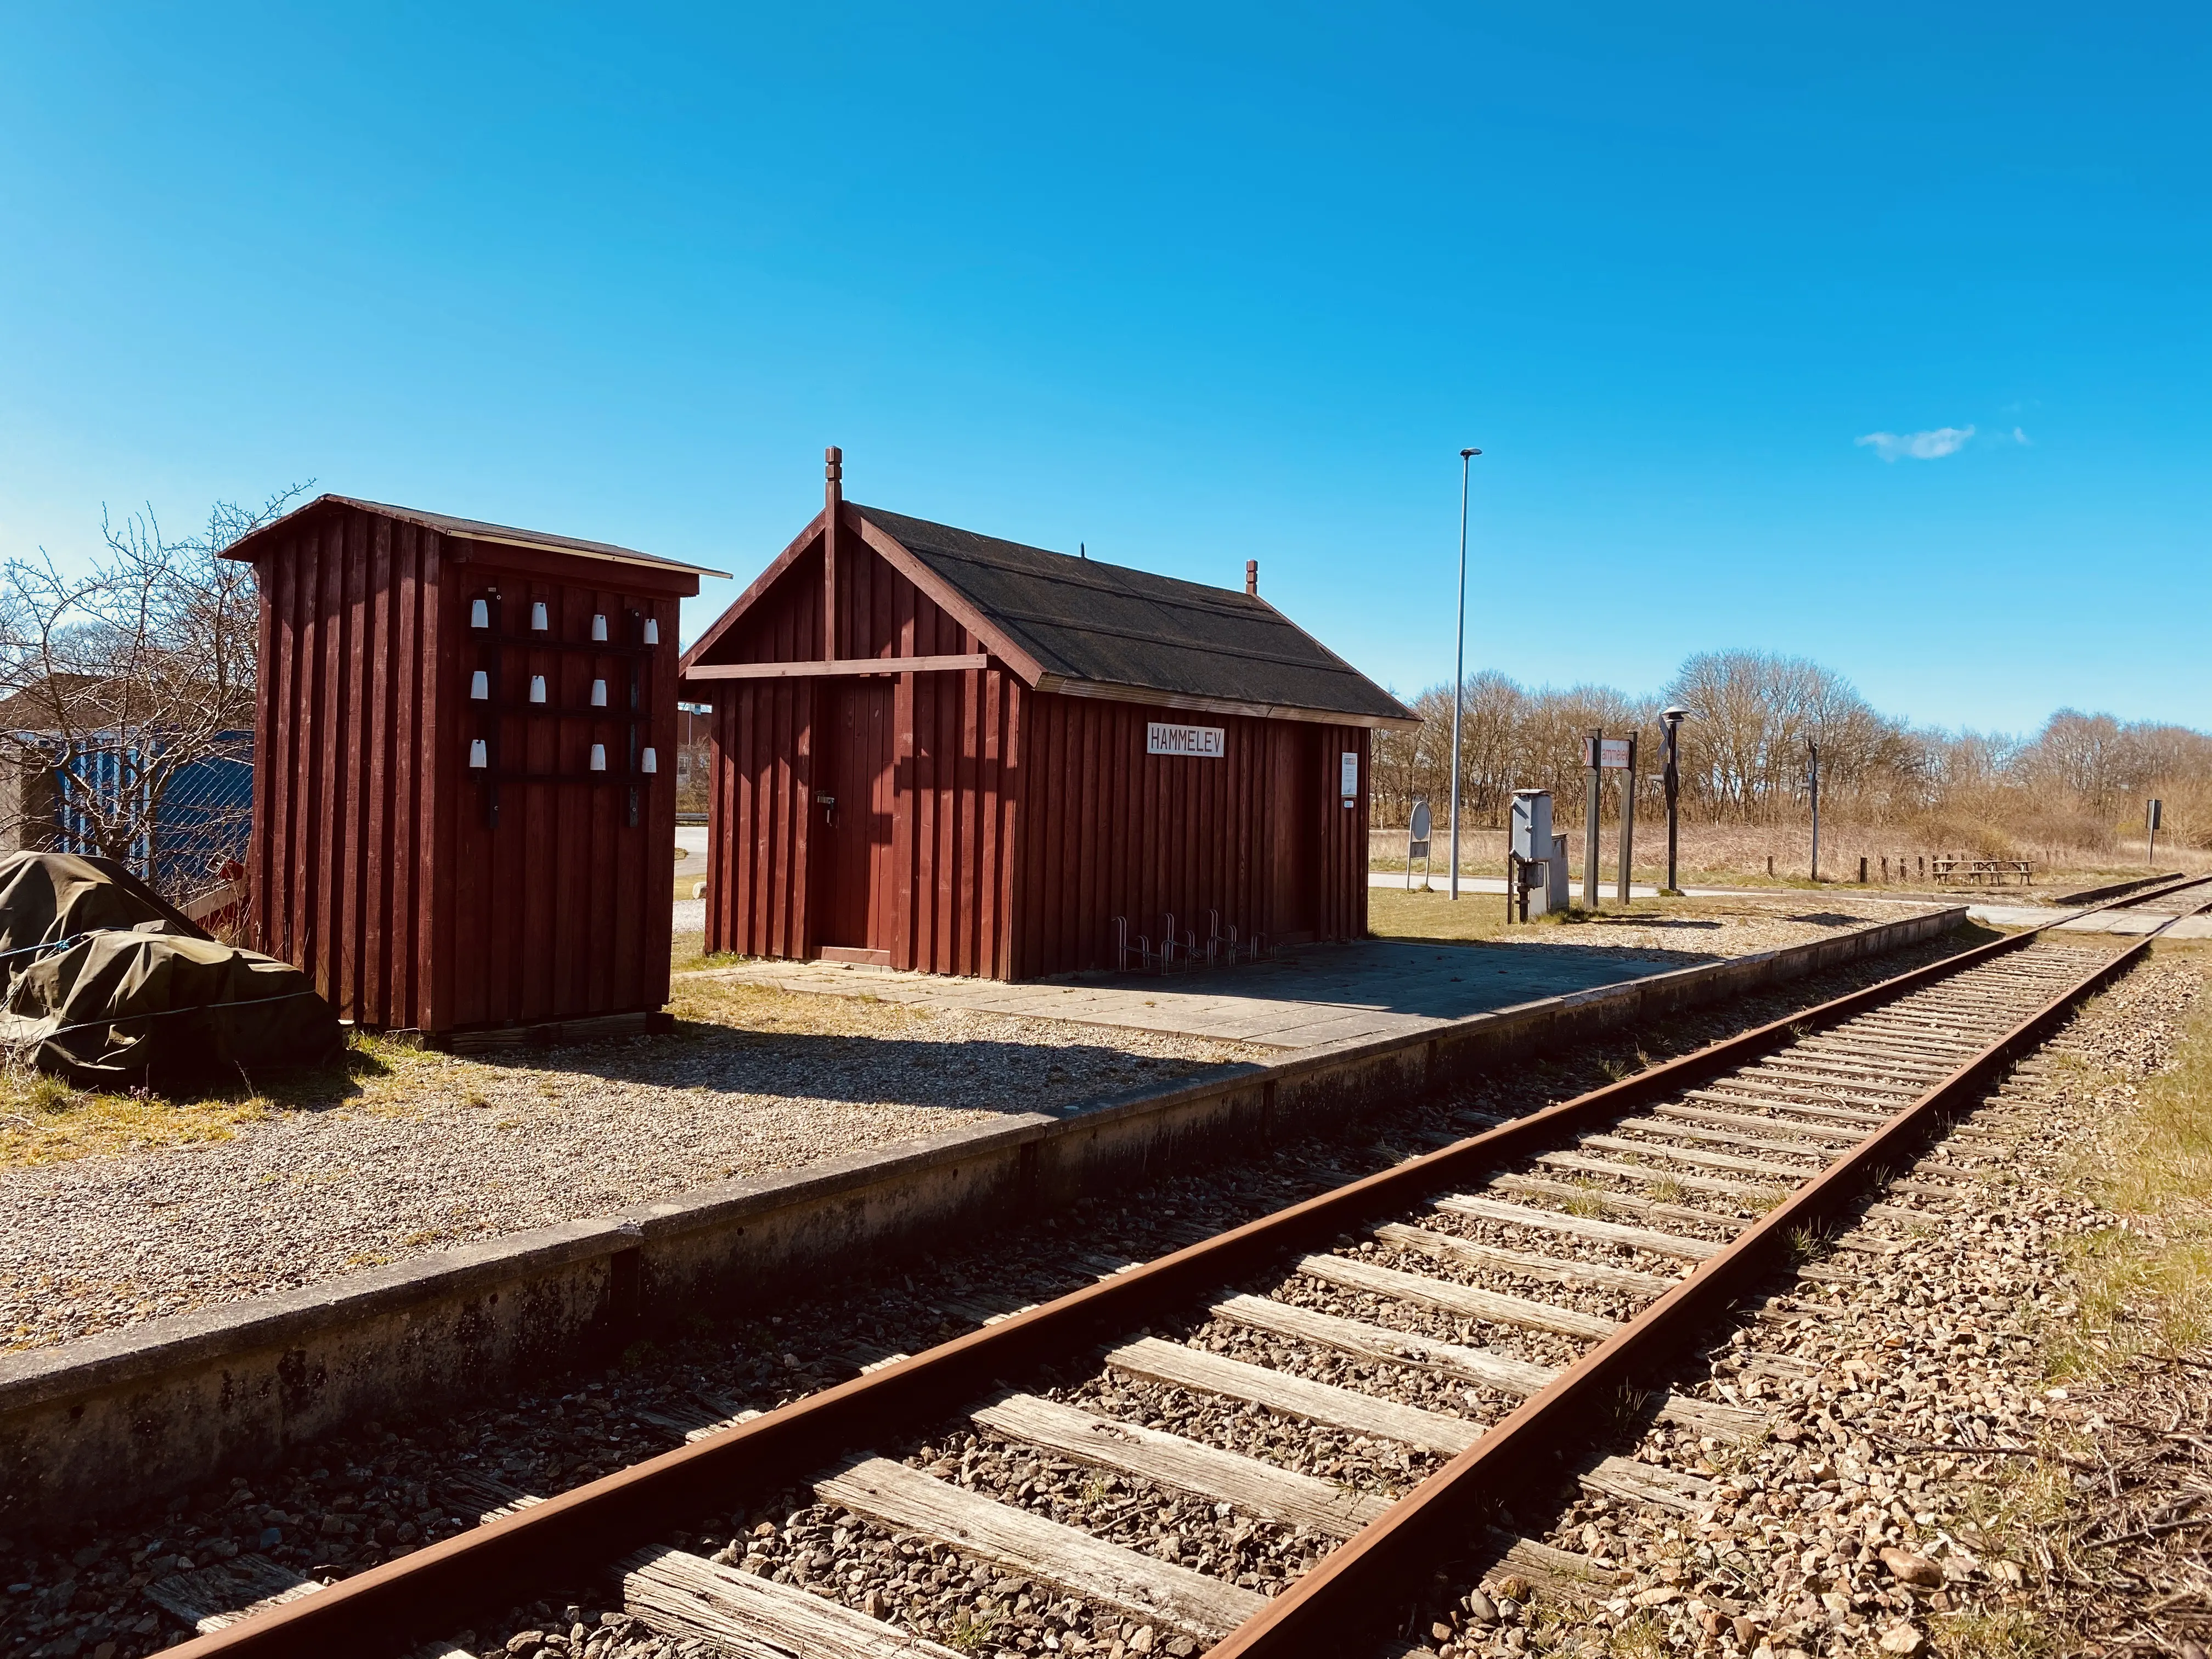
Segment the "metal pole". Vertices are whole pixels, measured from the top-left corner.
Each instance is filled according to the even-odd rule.
[[[1679,740],[1680,716],[1671,709],[1664,718],[1665,753],[1663,779],[1668,819],[1667,846],[1667,878],[1664,890],[1669,896],[1678,895],[1677,864],[1678,855]]]
[[[1628,738],[1627,766],[1623,775],[1619,866],[1617,894],[1619,902],[1625,906],[1630,903],[1632,894],[1631,881],[1634,810],[1636,793],[1638,734],[1632,732]]]
[[[1599,907],[1599,881],[1600,817],[1601,808],[1601,761],[1603,737],[1601,729],[1590,732],[1589,738],[1583,895],[1584,908],[1594,913]]]
[[[1812,842],[1811,855],[1811,878],[1815,882],[1819,881],[1818,866],[1819,837],[1819,763],[1817,742],[1808,738],[1807,741],[1808,755],[1808,783],[1811,804]]]
[[[1470,459],[1480,453],[1480,449],[1466,448],[1460,452],[1462,463],[1462,483],[1458,568],[1458,587],[1451,744],[1450,862],[1449,897],[1455,902],[1459,895],[1460,808],[1461,805],[1461,738],[1464,645],[1464,610],[1467,558],[1467,534],[1469,469]]]

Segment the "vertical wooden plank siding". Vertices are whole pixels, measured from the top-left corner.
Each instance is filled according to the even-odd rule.
[[[1179,934],[1194,932],[1203,950],[1212,910],[1223,926],[1279,939],[1299,932],[1323,940],[1364,938],[1367,923],[1365,830],[1369,733],[1363,728],[1183,712],[1112,701],[1030,693],[1022,735],[1029,757],[1022,800],[1029,830],[1023,841],[1018,978],[1112,966],[1114,915],[1158,943],[1170,913]],[[1227,752],[1219,759],[1146,755],[1146,726],[1152,721],[1223,726]],[[1348,811],[1338,793],[1341,753],[1359,756],[1359,791]],[[1292,854],[1303,845],[1315,855],[1304,893]]]
[[[1351,939],[1365,934],[1367,731],[1358,727],[1218,715],[1029,690],[1003,667],[896,675],[890,680],[889,792],[856,807],[892,817],[883,857],[869,860],[867,942],[900,969],[1011,979],[1111,965],[1114,916],[1158,941],[1167,913],[1205,945],[1211,911],[1242,933]],[[823,751],[839,678],[696,681],[688,695],[712,699],[708,949],[806,958],[823,945],[808,925],[805,868],[817,820],[808,763]],[[856,539],[840,551],[836,599],[840,658],[884,659],[981,653],[985,645]],[[714,648],[714,661],[747,663],[817,660],[823,578],[818,544],[793,561]],[[1223,726],[1229,737],[1221,759],[1146,755],[1146,726],[1152,721]],[[1360,790],[1348,811],[1339,799],[1340,756],[1358,755]]]
[[[597,585],[642,575],[636,568],[559,559],[575,576],[503,566],[495,544],[457,542],[379,514],[337,505],[307,516],[257,558],[265,668],[257,715],[252,942],[306,969],[343,1017],[371,1028],[501,1026],[658,1008],[666,999],[674,808],[678,576],[648,591]],[[495,586],[507,601],[502,761],[519,775],[502,781],[499,826],[487,826],[481,783],[465,763],[477,716],[467,693],[483,636],[469,629],[469,600]],[[660,769],[638,778],[640,823],[629,825],[628,659],[552,645],[587,646],[592,614],[608,616],[611,645],[631,640],[631,611],[658,622],[662,646],[641,665],[640,743],[657,750]],[[550,706],[543,718],[521,713],[532,673],[547,677]],[[591,743],[606,745],[607,782],[583,785]],[[553,626],[533,641],[527,626],[532,599],[546,602]],[[592,678],[608,680],[608,707],[588,708]]]
[[[392,1029],[422,1024],[419,903],[424,872],[409,854],[424,844],[420,744],[423,678],[418,647],[423,588],[421,577],[425,534],[413,525],[395,526],[396,550],[392,565],[393,628],[390,672],[394,683],[389,740],[392,804],[387,840],[389,969],[392,977],[386,1015]]]

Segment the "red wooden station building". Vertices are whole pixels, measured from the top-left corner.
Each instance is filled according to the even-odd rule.
[[[840,452],[829,451],[824,507],[682,659],[684,696],[714,704],[707,949],[1014,980],[1114,964],[1118,916],[1133,933],[1228,931],[1285,942],[1360,938],[1366,932],[1369,734],[1419,724],[1401,703],[1258,597],[1255,565],[1241,593],[1038,549],[843,501]]]

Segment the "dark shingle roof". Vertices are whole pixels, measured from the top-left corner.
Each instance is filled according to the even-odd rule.
[[[701,575],[727,577],[729,573],[672,560],[618,545],[481,521],[327,493],[245,538],[225,552],[227,556],[251,560],[255,547],[290,519],[331,504],[354,507],[429,528],[443,535],[583,556],[608,559],[643,567]]]
[[[1021,544],[856,504],[855,510],[893,537],[1032,657],[1050,677],[1238,704],[1302,710],[1395,722],[1413,718],[1402,704],[1260,598]]]

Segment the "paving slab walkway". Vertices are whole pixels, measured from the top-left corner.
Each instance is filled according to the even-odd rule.
[[[2142,909],[2102,909],[2093,912],[2053,908],[1977,904],[1970,908],[1969,919],[1998,927],[2025,927],[2051,922],[2056,915],[2070,918],[2058,922],[2053,931],[2097,933],[2123,935],[2137,935],[2150,933],[2172,918],[2172,913]],[[2212,915],[2182,918],[2167,931],[2167,939],[2212,939]]]
[[[1009,984],[845,964],[760,961],[701,974],[800,992],[874,997],[884,1000],[1223,1039],[1293,1050],[1350,1039],[1413,1032],[1468,1016],[1668,971],[1702,958],[1676,952],[1664,957],[1590,946],[1516,944],[1509,947],[1370,941],[1307,948],[1295,960],[1218,969],[1184,977],[1116,975]]]

